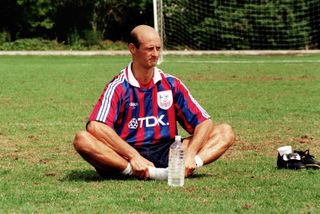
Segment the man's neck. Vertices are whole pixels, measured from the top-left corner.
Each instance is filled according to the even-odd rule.
[[[131,68],[133,73],[133,74],[137,81],[145,85],[146,84],[147,84],[151,81],[153,77],[154,67],[153,67],[149,69],[144,68],[140,66],[138,66],[134,64],[133,63]]]

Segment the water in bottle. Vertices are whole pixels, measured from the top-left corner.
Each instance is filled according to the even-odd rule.
[[[168,185],[173,186],[177,186],[177,187],[185,185],[184,184],[185,165],[184,158],[184,152],[183,147],[181,141],[181,136],[176,136],[175,138],[175,142],[170,146],[169,157],[168,176]]]

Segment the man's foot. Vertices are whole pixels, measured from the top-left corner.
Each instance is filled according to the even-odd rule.
[[[309,150],[305,150],[307,151],[293,151],[298,154],[301,158],[302,162],[306,167],[308,169],[320,169],[320,161],[315,160],[313,155],[310,155]]]
[[[149,178],[155,180],[167,180],[168,178],[168,168],[160,168],[151,167],[147,168],[149,169]]]

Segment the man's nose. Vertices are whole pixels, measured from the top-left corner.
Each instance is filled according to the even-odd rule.
[[[156,47],[154,49],[153,47],[152,55],[155,56],[159,56],[160,52]]]

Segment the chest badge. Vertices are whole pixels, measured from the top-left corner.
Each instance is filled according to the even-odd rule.
[[[171,90],[167,90],[165,91],[157,92],[157,102],[159,107],[164,110],[167,110],[172,106],[173,102],[172,92]]]

